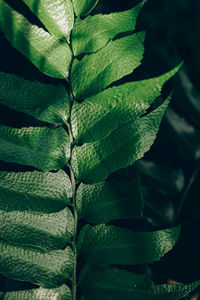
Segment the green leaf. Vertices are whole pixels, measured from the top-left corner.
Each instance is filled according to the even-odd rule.
[[[152,232],[133,232],[133,231],[115,226],[107,226],[104,224],[94,226],[86,225],[80,232],[77,243],[78,250],[81,257],[86,261],[93,264],[100,265],[110,264],[133,265],[148,263],[152,263],[159,260],[161,257],[173,248],[177,241],[180,233],[180,226]]]
[[[75,102],[72,109],[71,116],[72,130],[76,141],[87,142],[93,142],[101,139],[109,135],[109,133],[122,125],[133,121],[146,112],[150,105],[154,103],[156,98],[159,96],[164,83],[174,75],[179,69],[181,64],[169,72],[159,77],[147,80],[135,82],[130,82],[123,85],[110,88],[96,95],[85,100],[81,103]]]
[[[62,286],[52,289],[47,289],[41,288],[26,290],[16,291],[12,291],[4,293],[4,296],[1,298],[0,299],[5,300],[53,300],[72,300],[72,297],[70,289],[65,285],[62,285]]]
[[[72,196],[72,189],[70,180],[66,173],[62,170],[59,170],[57,173],[33,171],[34,172],[14,172],[0,171],[0,209],[6,211],[22,211],[29,210],[50,213],[59,211],[66,207],[66,205],[70,203],[70,199]]]
[[[67,164],[67,158],[69,158],[69,138],[64,129],[61,127],[55,129],[51,129],[46,127],[31,127],[19,129],[9,127],[2,125],[0,128],[0,142],[1,146],[0,151],[0,159],[6,162],[14,162],[19,164],[32,166],[41,170],[56,170],[61,168]]]
[[[155,285],[151,280],[144,276],[136,274],[122,270],[111,268],[89,266],[89,267],[83,269],[80,275],[79,286],[81,287],[82,295],[81,300],[125,300],[123,299],[130,300],[136,299],[137,300],[177,300],[187,295],[199,285],[200,281],[199,281],[184,285],[180,284],[171,284]]]
[[[153,285],[149,292],[146,296],[146,298],[142,298],[141,300],[145,299],[148,300],[174,300],[181,299],[186,296],[200,285],[200,281],[197,281],[192,283],[186,284],[167,284]]]
[[[132,165],[135,161],[139,159],[149,150],[155,139],[164,113],[169,101],[165,101],[162,105],[148,115],[139,119],[134,122],[126,124],[114,131],[105,139],[92,143],[86,143],[81,146],[75,146],[72,153],[72,166],[76,176],[77,180],[83,181],[85,183],[95,183],[100,182],[106,178],[110,174],[119,169]]]
[[[134,31],[136,23],[137,17],[144,3],[142,3],[129,10],[122,12],[113,13],[104,15],[100,14],[92,16],[89,16],[83,20],[78,18],[76,19],[72,33],[72,47],[74,55],[77,56],[83,53],[90,53],[95,52],[100,49],[104,47],[109,40],[114,38],[118,34],[124,32]]]
[[[69,208],[65,208],[65,209],[59,212],[46,214],[37,212],[25,211],[21,212],[17,211],[10,212],[0,211],[0,238],[9,242],[17,243],[17,244],[34,246],[35,245],[45,250],[61,249],[67,245],[71,239],[73,235],[74,220],[71,212]]]
[[[93,266],[89,265],[81,270],[79,281],[79,285],[81,289],[82,295],[81,300],[85,299],[90,300],[98,300],[102,299],[109,300],[119,300],[125,299],[129,300],[138,299],[138,298],[133,297],[137,295],[137,291],[142,290],[148,290],[152,285],[152,281],[146,277],[141,275],[136,274],[113,268],[108,268]]]
[[[42,252],[41,250],[28,247],[0,241],[0,272],[6,276],[13,279],[23,281],[27,281],[45,288],[53,288],[58,286],[64,283],[71,275],[73,268],[73,264],[74,258],[73,253],[70,247],[68,247],[64,250],[57,250],[49,252]]]
[[[50,84],[46,84],[36,81],[30,81],[18,76],[11,74],[0,72],[0,103],[18,111],[26,113],[42,121],[52,123],[61,123],[65,122],[68,118],[69,114],[69,96],[64,85],[60,84],[57,86]]]
[[[89,14],[94,8],[97,5],[98,1],[99,0],[72,0],[72,1],[74,8],[75,14],[78,16],[83,17]]]
[[[74,20],[74,16],[73,7],[71,1],[72,0],[59,0],[55,1],[47,0],[38,1],[32,0],[23,0],[30,9],[41,21],[45,26],[50,33],[59,39],[66,38],[69,40],[70,33],[73,27]]]
[[[81,183],[77,191],[76,203],[79,216],[83,218],[86,222],[91,223],[97,224],[106,223],[112,220],[121,219],[129,219],[140,218],[142,214],[143,210],[143,199],[141,193],[140,184],[138,176],[132,179],[134,180],[128,181],[109,180],[105,182],[93,185],[86,185]]]
[[[133,70],[139,66],[143,57],[144,47],[140,39],[144,40],[144,32],[142,32],[137,34],[133,34],[129,36],[124,37],[114,41],[110,41],[107,46],[98,52],[90,55],[86,55],[82,60],[75,59],[73,62],[71,72],[71,84],[73,93],[78,100],[94,95],[101,91],[108,86],[113,82],[133,72]]]
[[[25,56],[42,72],[50,76],[58,78],[67,78],[70,65],[72,57],[72,54],[67,42],[62,42],[58,40],[43,29],[39,27],[28,22],[26,18],[14,10],[2,0],[0,0],[0,29],[8,40],[12,45],[14,47]]]

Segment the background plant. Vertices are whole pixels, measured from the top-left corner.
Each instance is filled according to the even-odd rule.
[[[33,126],[16,128],[1,125],[1,159],[7,162],[12,162],[31,166],[42,171],[9,172],[2,170],[2,204],[1,229],[2,247],[2,273],[12,278],[29,281],[42,287],[41,289],[7,294],[1,297],[29,297],[33,299],[42,295],[45,299],[57,296],[66,299],[71,298],[70,290],[65,286],[57,287],[68,279],[70,287],[72,282],[72,297],[76,300],[76,285],[78,281],[81,299],[119,298],[156,299],[178,299],[199,284],[197,283],[186,286],[154,285],[152,281],[140,275],[127,271],[127,265],[149,263],[157,260],[173,247],[178,237],[180,228],[176,227],[152,232],[134,232],[127,228],[126,223],[114,222],[112,220],[141,218],[142,203],[137,176],[130,181],[126,179],[122,182],[115,176],[103,181],[109,175],[115,171],[131,164],[148,150],[154,140],[167,103],[160,104],[156,98],[160,96],[162,85],[176,72],[177,68],[163,76],[144,81],[124,83],[118,80],[130,73],[140,64],[144,49],[143,45],[144,33],[132,34],[141,5],[119,15],[88,17],[84,20],[76,19],[72,33],[70,47],[68,45],[71,30],[73,26],[73,9],[70,1],[66,2],[68,15],[63,15],[63,1],[51,10],[48,1],[39,7],[33,1],[24,1],[42,22],[50,34],[42,28],[30,24],[23,16],[1,1],[1,28],[9,41],[43,72],[53,77],[63,79],[63,82],[52,81],[53,85],[42,82],[31,82],[13,75],[1,73],[1,103],[12,108],[31,115],[43,122],[29,121]],[[78,1],[74,3],[75,15],[85,16],[95,3],[86,1],[83,5]],[[133,203],[129,191],[135,185],[135,198]],[[58,23],[57,15],[52,12],[56,10],[63,19],[63,23]],[[102,22],[108,29],[102,33]],[[48,172],[62,168],[66,171]],[[81,220],[78,229],[78,216]],[[118,293],[119,284],[122,294]],[[112,290],[107,290],[107,283]],[[79,258],[77,267],[77,253]],[[56,288],[51,290],[42,288]]]

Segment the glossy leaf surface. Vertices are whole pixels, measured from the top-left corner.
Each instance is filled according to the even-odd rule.
[[[85,183],[95,183],[100,182],[110,174],[117,170],[128,166],[132,164],[143,156],[145,152],[149,150],[155,139],[164,113],[168,103],[166,100],[161,106],[146,116],[135,121],[136,122],[129,123],[112,132],[106,139],[92,143],[86,143],[81,146],[74,147],[72,154],[72,165],[77,179],[82,181]]]
[[[72,130],[76,141],[87,142],[93,142],[101,139],[109,135],[109,133],[122,125],[133,121],[145,113],[150,106],[156,101],[155,99],[159,96],[164,83],[174,75],[178,70],[180,66],[167,73],[159,77],[147,80],[135,82],[131,82],[115,87],[110,88],[96,95],[85,100],[81,103],[75,102],[73,106],[71,114]]]
[[[74,19],[74,14],[72,5],[71,0],[57,0],[52,2],[51,0],[37,0],[39,1],[31,0],[23,0],[34,14],[38,17],[52,35],[54,35],[59,39],[65,38],[69,39],[69,36],[71,31],[73,27]]]
[[[8,243],[0,240],[0,272],[6,276],[15,280],[28,281],[39,286],[47,288],[53,288],[58,286],[64,283],[69,277],[73,269],[73,253],[70,247],[68,247],[64,250],[57,250],[49,252],[44,252],[38,249],[31,248],[24,246]]]
[[[0,72],[0,103],[18,111],[26,113],[42,121],[52,123],[61,123],[66,122],[69,115],[69,96],[67,91],[64,85],[60,84],[57,86],[50,84],[46,84],[36,81],[30,81],[23,78],[17,75]]]
[[[120,39],[114,41],[110,41],[107,46],[98,52],[90,55],[86,55],[82,60],[75,59],[73,62],[71,72],[71,82],[73,94],[75,95],[76,99],[80,100],[85,98],[96,94],[104,89],[112,83],[129,74],[133,72],[133,70],[139,66],[143,57],[144,48],[143,44],[140,40],[144,40],[144,32],[124,37]]]
[[[26,18],[11,8],[4,0],[0,0],[0,29],[8,40],[12,45],[14,47],[25,56],[42,72],[52,77],[59,78],[67,78],[70,64],[72,56],[71,51],[67,43],[68,42],[62,42],[58,40],[43,29],[39,27],[28,22]]]
[[[47,289],[41,288],[26,290],[18,291],[14,291],[3,293],[2,292],[2,297],[0,294],[0,299],[3,300],[23,300],[21,299],[28,300],[72,300],[72,297],[70,289],[65,285],[60,286],[60,287],[52,289]]]
[[[80,255],[84,260],[97,265],[113,264],[130,265],[135,265],[154,262],[159,260],[162,256],[173,248],[177,241],[180,233],[180,226],[176,227],[152,232],[134,232],[130,230],[116,226],[107,226],[103,224],[101,225],[93,226],[87,225],[82,229],[79,235],[77,243]]]
[[[124,32],[130,32],[134,31],[136,23],[137,17],[140,11],[143,4],[140,4],[129,10],[122,12],[107,14],[104,15],[100,14],[88,17],[82,20],[78,18],[75,23],[72,33],[72,46],[74,55],[77,56],[83,53],[90,53],[95,52],[105,46],[108,41],[113,38],[118,34]]]
[[[23,211],[28,210],[42,212],[56,212],[61,210],[66,207],[66,205],[70,203],[70,199],[72,196],[72,192],[71,183],[69,178],[63,170],[59,170],[57,173],[33,171],[34,172],[14,172],[0,171],[0,209],[4,211]]]
[[[41,170],[57,170],[63,167],[66,163],[69,156],[69,138],[68,136],[62,127],[56,129],[52,129],[45,127],[32,127],[17,129],[1,125],[0,128],[0,142],[1,146],[0,151],[0,160],[3,160],[7,162],[14,162],[19,164],[32,166]]]
[[[98,2],[98,0],[72,0],[72,1],[74,8],[75,14],[78,16],[83,17],[89,14],[97,4]]]
[[[55,213],[38,213],[29,211],[25,211],[21,212],[17,211],[10,212],[0,211],[0,238],[7,241],[23,245],[23,244],[32,246],[33,245],[40,247],[45,250],[61,249],[67,245],[71,239],[73,235],[74,220],[71,211],[67,208],[59,212]]]

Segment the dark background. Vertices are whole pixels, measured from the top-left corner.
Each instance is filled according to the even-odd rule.
[[[145,54],[142,66],[132,75],[132,79],[142,79],[161,74],[176,66],[180,61],[184,61],[184,65],[179,73],[167,86],[164,92],[165,96],[173,86],[174,94],[170,106],[164,119],[156,142],[144,159],[136,164],[135,168],[140,171],[145,201],[145,215],[146,221],[136,224],[141,228],[164,228],[181,222],[183,228],[181,237],[176,247],[157,263],[150,266],[136,267],[137,272],[145,273],[157,282],[170,282],[170,280],[186,283],[200,278],[200,217],[199,213],[200,208],[200,114],[200,0],[149,0],[143,9],[138,19],[137,30],[147,30],[147,35],[145,46]],[[20,54],[10,46],[0,33],[0,70],[19,74],[31,80],[36,79],[46,82],[57,80],[50,79],[43,75]],[[18,127],[27,126],[35,126],[41,123],[34,119],[0,105],[0,124]],[[101,12],[106,13],[128,9],[141,1],[119,0],[100,0],[94,12]],[[0,290],[23,289],[33,285],[19,283],[2,277],[0,283]],[[20,0],[15,0],[14,4],[17,10],[22,11],[34,23],[41,25],[36,18],[32,16]],[[13,164],[0,163],[0,169],[16,170],[20,167]],[[131,176],[133,167],[120,172],[119,176]],[[198,299],[198,291],[194,299]]]

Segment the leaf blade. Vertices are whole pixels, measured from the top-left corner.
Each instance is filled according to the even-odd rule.
[[[74,258],[73,253],[70,247],[68,247],[64,250],[57,250],[46,253],[34,248],[24,247],[2,241],[0,241],[0,272],[6,276],[13,279],[23,281],[27,281],[45,288],[53,288],[58,286],[64,283],[70,276],[73,269],[73,262]]]
[[[110,41],[107,46],[98,52],[90,55],[86,56],[80,61],[76,59],[73,62],[71,72],[71,84],[73,93],[77,100],[81,100],[85,98],[96,94],[104,89],[108,86],[113,82],[118,80],[123,77],[133,72],[133,70],[139,66],[143,57],[144,47],[140,39],[144,39],[144,32],[139,33],[124,37],[115,41]]]
[[[115,13],[104,15],[100,14],[88,17],[82,20],[78,18],[75,23],[72,33],[72,46],[74,55],[77,56],[83,53],[90,53],[95,52],[105,46],[108,41],[113,38],[118,34],[123,32],[134,31],[136,23],[137,17],[144,3],[142,3],[129,10],[122,12]]]
[[[120,219],[130,219],[141,218],[143,210],[143,200],[140,189],[138,175],[130,181],[123,182],[116,180],[111,180],[107,181],[94,185],[86,185],[81,183],[77,191],[76,204],[77,202],[77,209],[80,217],[82,217],[86,222],[90,223],[99,224],[106,223],[113,220]],[[132,192],[134,189],[134,197]]]
[[[58,0],[54,3],[53,4],[51,0],[40,1],[28,0],[23,0],[30,9],[41,21],[45,26],[50,33],[59,39],[66,38],[69,40],[70,33],[73,27],[74,20],[74,16],[72,4],[70,0]]]
[[[55,170],[62,168],[66,164],[69,157],[69,138],[67,134],[61,126],[55,129],[51,129],[46,127],[31,127],[19,129],[9,127],[2,125],[0,128],[0,140],[1,144],[0,153],[0,159],[9,162],[13,162],[25,165],[29,165],[44,171]],[[60,140],[62,142],[60,145]]]
[[[57,173],[33,171],[34,172],[14,172],[0,171],[0,209],[6,211],[32,211],[48,213],[57,212],[65,208],[67,204],[69,204],[72,197],[72,189],[70,180],[66,173],[62,170],[59,170]]]
[[[62,84],[55,86],[51,84],[47,84],[41,83],[37,81],[30,81],[23,78],[17,75],[0,72],[0,103],[18,111],[26,113],[42,121],[52,123],[61,123],[65,122],[68,118],[69,114],[69,96],[65,88]]]
[[[99,0],[72,0],[72,1],[74,8],[75,14],[78,16],[83,17],[89,14],[94,8],[97,5],[98,1]]]
[[[38,246],[46,251],[60,249],[64,248],[68,244],[71,239],[73,235],[73,231],[74,221],[73,216],[69,208],[65,208],[65,209],[59,212],[47,214],[48,213],[38,213],[29,211],[25,211],[21,212],[17,211],[10,212],[0,211],[0,238],[6,241],[23,245]]]
[[[11,291],[4,293],[2,300],[20,300],[24,299],[29,300],[47,300],[45,299],[52,300],[72,300],[72,297],[70,289],[65,285],[60,286],[60,287],[52,289],[46,289],[39,287],[41,288],[27,290],[17,291]]]
[[[125,124],[133,121],[145,113],[150,106],[154,103],[156,98],[160,96],[161,90],[166,81],[170,79],[180,68],[181,64],[169,72],[161,76],[146,80],[135,82],[131,82],[115,87],[109,88],[98,94],[85,100],[81,103],[75,102],[72,108],[71,117],[71,121],[73,134],[77,142],[81,141],[83,143],[93,142],[102,139],[109,135],[112,131]]]
[[[41,28],[28,22],[22,15],[15,11],[8,5],[3,1],[5,0],[0,0],[0,28],[3,33],[8,40],[12,45],[14,47],[26,57],[42,72],[52,77],[59,78],[67,78],[72,56],[71,51],[67,43],[62,42],[62,43],[52,36],[47,32]],[[12,25],[7,26],[8,22]]]
[[[130,300],[134,299],[141,300],[177,300],[187,295],[199,285],[200,281],[197,281],[186,285],[180,284],[168,284],[158,285],[154,284],[151,280],[144,276],[118,269],[101,267],[90,266],[87,268],[87,272],[83,269],[80,275],[81,277],[79,284],[81,288],[82,292],[81,300],[91,300],[95,299],[98,300],[102,299],[109,300],[121,300],[125,299]]]
[[[110,174],[119,169],[129,166],[139,159],[149,150],[155,139],[163,116],[169,101],[165,101],[162,105],[148,115],[129,124],[125,125],[114,131],[105,139],[92,143],[86,143],[81,146],[75,146],[72,152],[72,167],[76,176],[77,180],[81,181],[88,184],[101,182],[103,180]]]
[[[130,265],[134,265],[147,263],[151,263],[157,261],[169,251],[171,250],[177,241],[180,233],[180,226],[152,232],[133,232],[133,231],[115,226],[107,226],[104,224],[94,226],[86,225],[80,232],[77,243],[78,250],[81,257],[88,262],[97,265],[113,264]]]

